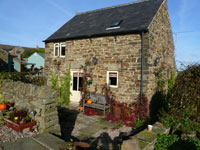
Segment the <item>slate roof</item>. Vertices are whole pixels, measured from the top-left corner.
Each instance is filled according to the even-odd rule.
[[[153,19],[164,0],[144,0],[142,1],[134,2],[122,5],[115,6],[97,10],[87,12],[78,14],[70,20],[54,33],[43,42],[46,42],[57,41],[86,38],[102,36],[111,35],[131,33],[139,32],[144,31],[144,32],[148,30],[148,27]],[[120,23],[120,28],[116,29],[108,30],[105,29],[109,28],[113,21],[117,21],[115,20],[122,20],[121,25]]]

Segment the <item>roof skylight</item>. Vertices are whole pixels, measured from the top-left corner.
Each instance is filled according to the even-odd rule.
[[[116,27],[120,25],[122,21],[123,20],[116,20],[112,22],[110,26],[111,27]]]

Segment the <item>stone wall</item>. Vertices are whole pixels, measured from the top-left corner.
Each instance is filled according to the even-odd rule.
[[[0,49],[0,72],[7,72],[8,70],[8,53],[3,50]]]
[[[135,100],[139,93],[140,89],[140,72],[141,42],[141,38],[140,34],[136,34],[132,35],[125,35],[117,36],[101,37],[86,39],[68,41],[62,42],[67,45],[66,50],[66,58],[55,58],[53,53],[54,51],[54,44],[56,44],[52,42],[46,44],[45,65],[45,75],[50,81],[51,77],[51,71],[62,76],[65,74],[68,67],[71,62],[71,69],[80,69],[81,65],[85,65],[86,60],[90,60],[92,62],[93,57],[96,56],[98,60],[98,65],[91,65],[90,67],[92,70],[93,78],[93,82],[90,87],[90,91],[93,92],[95,91],[95,87],[97,87],[97,93],[101,93],[103,87],[106,83],[106,79],[107,71],[118,71],[119,75],[119,83],[118,88],[111,88],[113,92],[116,96],[118,101],[131,102]],[[58,67],[54,64],[54,60],[60,60],[61,62],[60,66]]]
[[[154,150],[154,146],[157,140],[158,135],[161,134],[169,134],[170,128],[168,128],[162,125],[162,124],[158,122],[153,125],[153,129],[152,131],[148,131],[146,128],[144,131],[140,132],[134,136],[130,139],[125,141],[123,141],[122,145],[121,150],[150,150]]]
[[[148,54],[149,53],[147,60],[148,60],[148,64],[152,64],[152,65],[148,67],[148,74],[149,72],[148,79],[148,83],[146,87],[143,89],[147,91],[147,95],[149,99],[152,97],[155,92],[155,88],[157,85],[155,74],[154,75],[155,70],[163,67],[163,76],[166,82],[165,85],[166,90],[167,88],[168,82],[167,82],[172,73],[172,72],[176,70],[175,58],[174,51],[174,44],[172,31],[171,26],[168,9],[167,0],[165,0],[161,6],[159,10],[149,27],[149,32],[148,37],[145,42],[146,45],[150,45],[149,46]],[[160,61],[156,67],[154,64],[154,62],[157,57],[160,57]]]
[[[43,133],[46,132],[50,132],[60,134],[60,127],[58,121],[58,114],[56,104],[56,92],[48,87],[46,86],[41,87],[30,84],[25,84],[21,82],[17,82],[5,81],[3,83],[3,88],[2,86],[1,91],[5,99],[9,101],[14,101],[15,103],[15,107],[19,109],[24,108],[30,110],[28,111],[35,110],[36,112],[35,120],[37,121],[37,125],[39,130],[39,132]]]

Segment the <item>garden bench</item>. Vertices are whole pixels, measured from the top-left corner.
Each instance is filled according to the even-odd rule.
[[[87,107],[99,109],[104,111],[104,115],[105,117],[105,113],[106,109],[110,108],[110,106],[107,102],[106,100],[106,96],[102,94],[100,94],[90,93],[90,99],[92,100],[92,104],[88,104],[84,102],[83,105],[83,112],[85,111],[85,107]]]

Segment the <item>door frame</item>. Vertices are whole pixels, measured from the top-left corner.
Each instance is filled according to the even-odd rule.
[[[73,103],[79,103],[81,99],[81,91],[78,90],[79,84],[79,79],[77,79],[78,83],[77,84],[77,89],[75,92],[73,89],[73,73],[79,73],[77,74],[82,73],[83,73],[83,70],[81,69],[72,69],[70,70],[71,72],[71,81],[70,86],[71,84],[70,89],[71,94],[70,97],[70,101]],[[73,94],[77,94],[78,95],[73,95]]]

